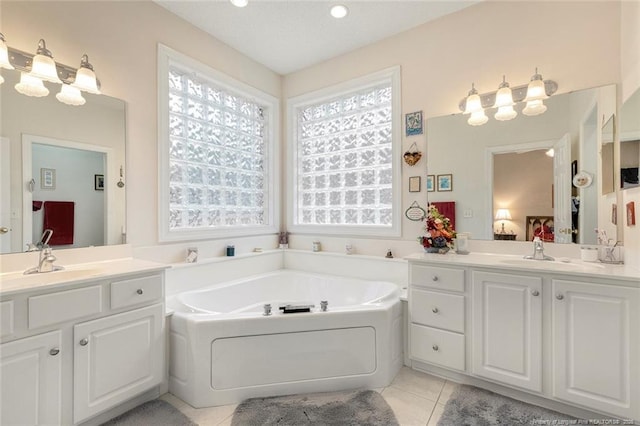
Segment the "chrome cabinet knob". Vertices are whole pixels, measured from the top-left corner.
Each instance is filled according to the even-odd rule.
[[[439,280],[438,276],[434,275],[432,278],[432,282],[433,281],[435,282]]]
[[[437,307],[433,307],[432,310],[433,313],[436,314],[440,311],[439,310]]]
[[[136,293],[139,295],[142,295],[144,293],[143,289],[137,289]]]
[[[438,345],[434,344],[432,347],[433,351],[438,351],[439,349]]]
[[[539,294],[540,294],[538,290],[533,290],[531,294],[534,296],[539,296]]]
[[[565,297],[561,294],[557,294],[556,297],[557,300],[563,300],[564,298]]]
[[[55,356],[59,354],[60,351],[59,348],[52,348],[49,352],[49,353],[51,356]]]
[[[84,338],[80,340],[79,344],[82,346],[86,346],[88,343],[88,339],[86,338]]]

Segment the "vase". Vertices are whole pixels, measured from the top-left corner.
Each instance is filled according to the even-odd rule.
[[[424,247],[424,251],[427,253],[433,253],[444,254],[448,252],[449,251],[449,247],[445,247]]]

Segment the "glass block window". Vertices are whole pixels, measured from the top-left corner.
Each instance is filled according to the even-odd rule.
[[[274,108],[272,104],[233,87],[226,82],[220,82],[203,72],[176,61],[167,61],[165,78],[166,90],[164,101],[166,106],[166,123],[163,130],[166,147],[165,158],[168,175],[165,179],[168,191],[163,209],[169,209],[163,225],[168,234],[184,231],[204,237],[208,230],[235,230],[245,228],[260,228],[274,224],[269,195],[271,174],[270,159],[273,141]]]
[[[348,227],[391,228],[398,222],[397,211],[394,207],[395,200],[394,181],[397,164],[394,147],[394,117],[400,114],[394,108],[394,87],[392,79],[385,79],[377,84],[371,84],[332,96],[324,96],[320,102],[308,102],[295,106],[292,110],[296,148],[296,171],[294,213],[297,225]]]

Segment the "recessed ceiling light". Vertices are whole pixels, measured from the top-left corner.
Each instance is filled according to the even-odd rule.
[[[335,5],[331,7],[330,12],[332,16],[339,19],[344,17],[347,15],[349,11],[347,7],[343,5]]]
[[[239,7],[244,7],[248,5],[248,0],[230,0],[230,1],[234,6]]]

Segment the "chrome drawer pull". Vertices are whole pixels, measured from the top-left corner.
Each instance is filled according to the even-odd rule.
[[[80,340],[79,344],[82,346],[86,346],[88,343],[88,339],[86,338],[84,338]]]
[[[139,289],[135,292],[139,295],[142,295],[144,293],[143,289]]]
[[[533,296],[539,296],[539,294],[540,294],[538,290],[533,290],[532,293]]]
[[[436,314],[440,311],[439,310],[437,307],[433,307],[435,308],[432,308],[432,312],[435,314]]]
[[[432,347],[433,351],[438,351],[439,349],[438,345],[434,344]]]
[[[49,352],[49,353],[51,356],[55,356],[59,354],[60,350],[59,348],[52,348]]]

